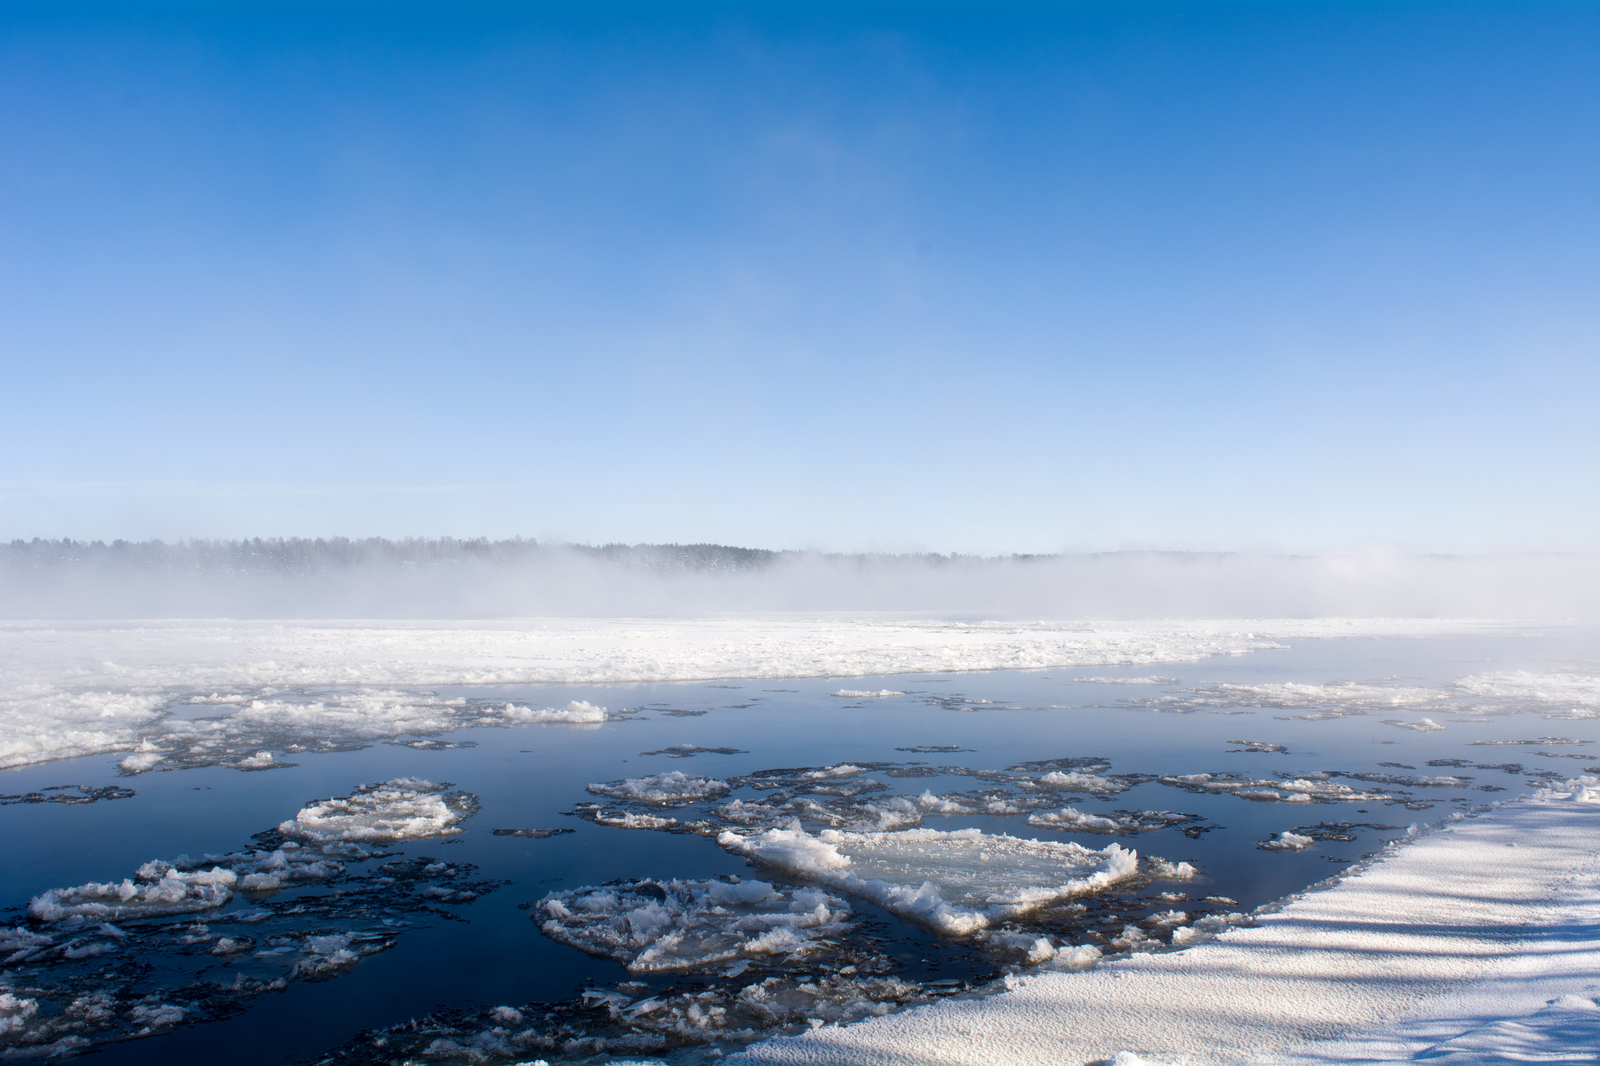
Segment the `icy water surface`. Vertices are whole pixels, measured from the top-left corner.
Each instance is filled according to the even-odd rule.
[[[1591,634],[1321,641],[1225,659],[1123,668],[622,686],[433,689],[428,698],[526,708],[530,724],[295,752],[292,741],[237,764],[127,775],[116,757],[82,758],[0,773],[5,839],[0,1040],[14,1052],[95,1048],[105,1064],[189,1060],[220,1052],[236,1063],[708,1059],[765,1035],[894,1010],[942,996],[990,991],[1005,974],[1034,967],[1074,970],[1117,952],[1181,949],[1339,871],[1421,824],[1593,768],[1600,753]],[[185,713],[232,714],[225,703]]]

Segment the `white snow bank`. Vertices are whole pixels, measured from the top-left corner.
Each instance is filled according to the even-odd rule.
[[[269,730],[297,730],[320,736],[384,739],[415,732],[438,733],[465,724],[515,724],[518,720],[596,724],[598,710],[517,708],[489,713],[416,694],[417,687],[557,682],[566,684],[888,674],[1181,662],[1276,647],[1291,638],[1500,631],[1506,627],[1481,623],[1377,620],[1103,623],[926,622],[741,618],[737,619],[413,623],[193,622],[13,622],[0,624],[0,768],[102,752],[130,752],[151,741],[146,754],[168,753],[201,740],[237,737],[242,744]],[[1543,689],[1520,674],[1507,680],[1486,674],[1473,697],[1490,698],[1508,684],[1518,698],[1571,710],[1571,692],[1589,692],[1580,683],[1560,682]],[[275,694],[309,687],[326,693],[316,701],[288,700]],[[215,710],[215,718],[181,719],[175,712],[196,706]],[[155,760],[138,760],[129,770],[151,769]]]
[[[1096,852],[1073,843],[1027,840],[970,829],[947,832],[923,829],[865,833],[825,830],[814,836],[795,826],[746,835],[724,830],[717,842],[729,850],[801,878],[825,884],[870,900],[897,914],[952,936],[972,935],[994,923],[1076,897],[1090,894],[1137,875],[1137,853],[1114,844]]]
[[[1008,992],[970,1001],[948,1001],[845,1028],[826,1029],[756,1045],[731,1061],[747,1064],[815,1064],[995,1066],[1105,1062],[1127,1052],[1155,1062],[1296,1064],[1440,1059],[1447,1062],[1582,1061],[1593,1052],[1595,990],[1600,983],[1600,799],[1600,779],[1590,778],[1447,826],[1395,850],[1326,890],[1315,891],[1186,952],[1138,955],[1079,974],[1044,974],[1015,980]]]
[[[731,790],[728,782],[715,779],[694,777],[679,771],[668,771],[642,778],[591,784],[586,789],[592,793],[626,801],[642,802],[668,806],[677,806],[704,799],[725,795]]]
[[[292,839],[316,842],[353,841],[384,843],[460,833],[459,823],[476,810],[468,799],[460,794],[446,794],[449,786],[411,778],[359,786],[352,795],[310,802],[294,819],[279,824],[279,832]]]
[[[538,906],[546,919],[540,926],[545,935],[591,954],[614,958],[637,973],[697,970],[743,958],[804,954],[819,947],[824,939],[848,933],[851,910],[841,899],[819,890],[779,888],[761,881],[672,881],[578,888],[549,895]]]

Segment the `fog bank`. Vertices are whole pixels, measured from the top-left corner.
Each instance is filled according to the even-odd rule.
[[[663,617],[775,612],[830,613],[893,612],[933,618],[1043,619],[1400,617],[1441,618],[1592,619],[1600,615],[1600,556],[1551,554],[1468,556],[1411,555],[1377,550],[1350,555],[1290,556],[1219,553],[1138,552],[996,557],[778,552],[713,545],[570,546],[509,541],[337,539],[116,544],[37,540],[0,546],[0,618],[293,618],[456,619],[524,617]]]

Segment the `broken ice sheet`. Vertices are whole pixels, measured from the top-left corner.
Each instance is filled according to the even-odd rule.
[[[588,953],[614,958],[634,973],[655,973],[704,969],[744,958],[803,955],[850,931],[851,908],[841,898],[816,889],[781,887],[762,881],[732,879],[703,881],[639,881],[553,893],[537,905],[543,934]]]
[[[715,779],[692,777],[679,771],[670,771],[642,778],[590,784],[588,792],[621,800],[647,803],[662,806],[680,806],[700,800],[722,796],[730,791],[729,782]]]
[[[966,936],[999,921],[1072,898],[1087,895],[1138,875],[1137,853],[1113,843],[1096,852],[1074,843],[1027,840],[970,829],[947,832],[923,829],[873,833],[856,833],[825,830],[813,836],[797,826],[747,835],[725,830],[717,839],[724,848],[785,873],[842,890],[871,901],[896,914],[947,935]]]
[[[428,782],[408,779],[363,786],[346,797],[313,801],[309,821],[291,820],[255,836],[258,846],[224,854],[144,863],[128,878],[48,890],[29,901],[26,924],[0,930],[0,954],[5,966],[0,1003],[0,1057],[55,1055],[109,1041],[159,1033],[178,1025],[235,1015],[252,996],[301,980],[327,980],[348,971],[364,956],[390,948],[399,933],[423,917],[455,918],[453,909],[498,886],[471,879],[472,865],[395,857],[356,840],[390,842],[439,836],[477,808],[476,798]],[[386,859],[376,870],[351,874],[349,866]]]
[[[70,805],[83,805],[108,800],[130,798],[137,794],[134,789],[118,786],[94,786],[80,785],[49,786],[32,792],[19,794],[0,794],[0,805],[51,803]]]

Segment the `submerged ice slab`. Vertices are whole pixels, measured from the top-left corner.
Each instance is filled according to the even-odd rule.
[[[1138,875],[1137,853],[1114,843],[1096,852],[1073,843],[1027,840],[970,829],[947,832],[923,829],[868,833],[826,831],[813,835],[797,827],[771,829],[749,836],[726,830],[717,840],[724,848],[786,873],[852,893],[950,936],[968,936],[997,922],[1077,897],[1088,895]]]
[[[815,889],[779,888],[762,881],[670,881],[635,882],[552,893],[539,903],[543,934],[591,954],[614,958],[634,973],[657,973],[703,969],[745,958],[803,955],[849,930],[850,907],[838,897]]]

